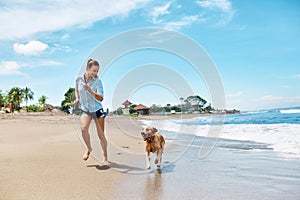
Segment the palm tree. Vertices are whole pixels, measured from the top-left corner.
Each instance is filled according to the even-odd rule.
[[[28,100],[33,100],[33,96],[34,94],[31,90],[30,88],[26,87],[27,88],[23,89],[25,102],[26,102],[26,112],[28,112],[28,107],[27,106]]]
[[[42,95],[39,99],[38,101],[39,103],[43,108],[44,110],[46,107],[46,101],[47,97],[44,95]]]
[[[15,109],[19,111],[20,109],[20,105],[22,101],[23,97],[24,99],[24,94],[22,90],[22,89],[19,88],[19,87],[15,87],[11,89],[8,93],[6,97],[6,101],[7,103],[12,105],[12,111],[13,113]]]

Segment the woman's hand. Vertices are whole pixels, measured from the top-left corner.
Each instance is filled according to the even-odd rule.
[[[89,92],[91,93],[92,91],[90,87],[88,87],[90,86],[86,84],[82,86],[84,87],[83,88]]]
[[[103,101],[103,97],[99,94],[95,92],[86,84],[84,85],[83,86],[85,90],[86,90],[99,101]]]

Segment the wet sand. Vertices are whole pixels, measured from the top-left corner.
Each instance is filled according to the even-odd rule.
[[[145,170],[144,144],[140,135],[141,123],[137,119],[126,117],[106,117],[106,133],[108,140],[109,159],[111,163],[107,166],[100,166],[101,154],[101,149],[95,133],[94,126],[91,126],[91,133],[93,148],[93,156],[86,162],[82,161],[82,155],[85,149],[82,143],[77,117],[65,115],[38,114],[28,116],[24,115],[1,115],[0,122],[0,199],[257,199],[300,199],[300,160],[295,158],[282,158],[270,151],[250,151],[215,148],[206,158],[199,159],[199,152],[201,144],[200,138],[183,135],[177,135],[175,139],[166,138],[166,149],[163,156],[163,162],[161,170],[157,170],[152,161],[152,170]]]

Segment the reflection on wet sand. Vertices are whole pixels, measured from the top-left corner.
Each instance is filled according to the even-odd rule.
[[[158,199],[162,196],[163,188],[161,182],[162,180],[161,171],[160,169],[156,171],[155,170],[154,174],[148,174],[146,178],[144,189],[143,195],[144,193],[144,199],[148,200]]]
[[[150,200],[157,199],[162,199],[163,195],[164,196],[163,192],[164,192],[163,176],[164,176],[168,173],[174,172],[175,164],[171,163],[173,164],[169,164],[161,168],[158,168],[154,171],[147,175],[143,192],[144,199]]]

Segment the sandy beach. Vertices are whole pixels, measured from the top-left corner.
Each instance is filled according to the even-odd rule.
[[[152,161],[152,170],[145,170],[144,143],[140,135],[141,125],[140,119],[146,120],[152,119],[148,117],[142,118],[118,117],[110,116],[106,118],[106,134],[108,141],[108,146],[110,163],[107,167],[100,165],[101,155],[101,148],[95,134],[94,126],[91,126],[91,130],[93,150],[93,156],[86,162],[82,161],[82,155],[85,149],[82,142],[77,116],[49,113],[37,114],[0,114],[0,199],[6,200],[21,199],[170,199],[300,199],[300,158],[282,158],[270,151],[251,151],[231,150],[216,148],[206,157],[202,159],[198,157],[201,138],[195,137],[189,146],[183,142],[187,136],[178,136],[175,142],[166,137],[166,149],[163,156],[163,162],[161,170],[157,170]]]

